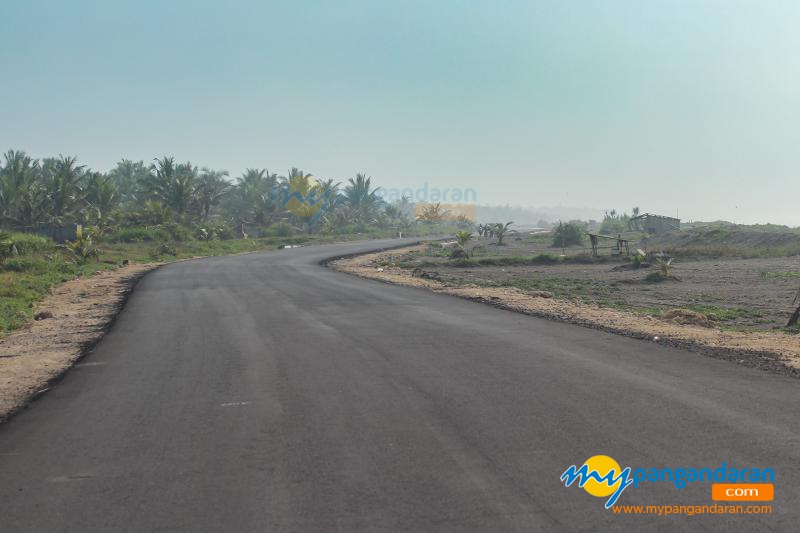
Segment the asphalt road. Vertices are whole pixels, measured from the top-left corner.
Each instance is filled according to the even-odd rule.
[[[359,279],[318,266],[323,257],[376,247],[376,242],[304,248],[172,264],[144,277],[107,338],[50,392],[0,429],[0,532],[237,531],[797,531],[800,512],[800,381],[650,343],[526,316],[447,296]],[[558,479],[567,468],[599,453],[611,456],[624,467],[718,468],[723,461],[737,468],[772,468],[776,472],[774,515],[621,516],[603,508],[604,501]],[[671,484],[647,483],[623,491],[620,505],[709,505],[711,484],[703,482],[679,490]]]

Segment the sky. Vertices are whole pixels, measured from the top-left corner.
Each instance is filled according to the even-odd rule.
[[[474,188],[479,204],[582,207],[679,215],[683,219],[800,225],[800,3],[793,0],[459,1],[227,1],[4,0],[0,25],[0,93],[4,106],[0,128],[0,150],[21,149],[34,156],[73,155],[97,170],[109,170],[122,158],[148,161],[164,155],[239,175],[247,166],[284,174],[296,166],[318,177],[345,180],[362,171],[386,188]]]

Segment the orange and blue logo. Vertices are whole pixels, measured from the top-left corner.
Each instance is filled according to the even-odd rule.
[[[571,465],[559,478],[569,487],[577,481],[579,487],[595,497],[606,498],[605,508],[610,508],[616,503],[622,493],[631,485],[635,488],[644,482],[670,482],[679,490],[685,488],[688,483],[701,482],[714,483],[714,499],[725,497],[730,500],[739,499],[759,500],[772,499],[772,485],[765,484],[774,482],[775,472],[770,468],[730,468],[724,461],[717,469],[703,468],[647,468],[623,468],[611,457],[604,455],[595,455],[586,460],[582,466]],[[757,483],[762,484],[754,489],[751,485],[741,485],[747,483],[752,484]]]

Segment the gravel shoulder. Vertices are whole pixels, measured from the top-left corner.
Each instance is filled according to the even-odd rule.
[[[37,306],[36,313],[37,318],[24,328],[8,335],[0,341],[0,422],[4,421],[42,393],[68,369],[82,358],[103,336],[124,304],[127,297],[139,279],[146,273],[156,268],[160,264],[130,264],[111,271],[103,271],[59,285]]]
[[[483,287],[467,284],[457,286],[435,279],[420,277],[418,273],[391,265],[402,255],[422,251],[426,244],[401,249],[346,258],[330,262],[333,268],[348,273],[385,282],[418,287],[482,302],[507,309],[549,319],[565,321],[629,336],[690,348],[714,357],[730,360],[740,364],[800,377],[800,335],[775,332],[726,331],[718,328],[676,323],[675,321],[603,307],[592,303],[571,301],[552,297],[552,295],[526,291],[512,287]]]

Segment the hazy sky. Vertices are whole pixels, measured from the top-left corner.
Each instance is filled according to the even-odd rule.
[[[632,205],[689,219],[800,223],[800,1],[530,1],[252,1],[4,1],[0,19],[0,93],[4,108],[0,125],[0,149],[19,148],[35,156],[72,153],[94,168],[108,170],[122,157],[148,160],[164,154],[238,174],[246,167],[266,167],[280,174],[295,165],[319,177],[345,179],[363,170],[385,187],[476,188],[479,203],[631,209]]]

